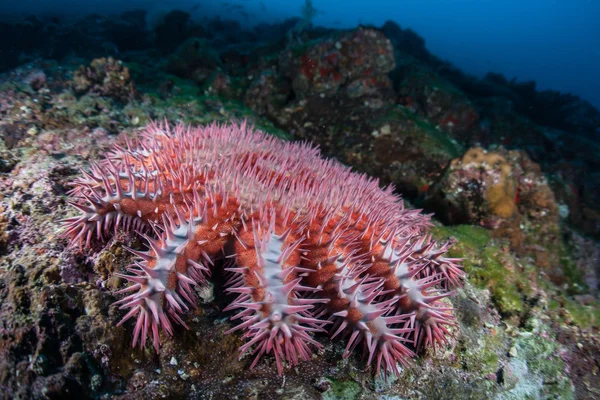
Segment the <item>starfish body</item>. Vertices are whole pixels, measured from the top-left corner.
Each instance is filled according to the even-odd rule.
[[[255,354],[253,367],[264,354],[274,354],[280,375],[286,362],[293,366],[301,360],[309,360],[313,349],[322,348],[313,333],[329,330],[332,337],[347,336],[346,358],[357,345],[364,344],[369,364],[375,363],[377,372],[398,373],[397,363],[403,364],[424,346],[434,346],[447,341],[448,327],[455,324],[451,310],[441,302],[465,276],[457,260],[445,256],[450,244],[434,242],[426,232],[430,219],[417,211],[405,209],[392,187],[381,189],[377,181],[351,171],[348,167],[321,157],[317,149],[307,144],[289,143],[254,130],[243,123],[193,128],[181,125],[152,124],[124,147],[117,146],[73,183],[70,197],[81,215],[64,220],[65,232],[73,245],[88,246],[92,240],[102,240],[118,229],[142,233],[148,242],[148,251],[129,250],[139,257],[129,269],[130,275],[118,275],[132,283],[120,292],[129,294],[115,303],[128,310],[119,325],[136,317],[132,344],[144,346],[150,336],[158,352],[160,345],[159,327],[172,336],[173,322],[186,326],[182,315],[195,304],[193,286],[207,282],[214,267],[223,265],[229,277],[226,290],[238,296],[226,309],[238,312],[231,319],[239,323],[229,332],[241,330],[247,341],[239,350]]]

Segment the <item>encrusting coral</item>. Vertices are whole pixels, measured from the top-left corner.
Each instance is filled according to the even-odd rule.
[[[452,309],[440,301],[451,294],[450,287],[460,284],[464,274],[457,260],[444,256],[451,243],[437,243],[426,233],[429,217],[406,208],[390,186],[382,191],[377,181],[350,171],[348,167],[321,157],[319,151],[307,144],[289,143],[253,130],[244,123],[193,128],[180,125],[152,124],[124,147],[117,146],[73,183],[72,203],[82,214],[65,220],[65,234],[74,246],[89,246],[92,240],[103,240],[114,228],[141,233],[148,242],[149,251],[129,250],[140,258],[129,269],[131,275],[118,275],[132,283],[119,293],[131,293],[115,303],[128,310],[119,325],[137,315],[132,342],[143,346],[150,335],[158,352],[160,344],[159,326],[171,336],[174,322],[186,326],[182,314],[195,304],[193,286],[206,282],[215,266],[223,266],[229,279],[226,290],[238,296],[226,309],[239,311],[231,319],[241,321],[230,331],[243,330],[247,343],[239,350],[255,354],[254,366],[263,354],[274,354],[280,375],[286,362],[291,365],[310,358],[312,349],[322,347],[313,334],[330,328],[331,336],[348,336],[345,358],[360,342],[365,346],[368,364],[375,363],[377,372],[398,373],[397,362],[403,364],[423,347],[446,343],[449,325],[455,325]]]
[[[479,168],[487,173],[490,177],[487,189],[485,195],[491,213],[502,218],[509,218],[516,212],[517,208],[515,201],[516,184],[512,175],[512,169],[510,165],[503,156],[495,152],[488,152],[479,147],[475,147],[468,150],[463,156],[452,161],[451,166],[454,168],[463,168],[466,166],[471,166],[475,168]]]

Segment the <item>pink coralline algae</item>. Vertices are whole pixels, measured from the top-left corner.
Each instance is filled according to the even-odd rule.
[[[359,343],[364,347],[366,356],[377,372],[399,374],[398,363],[403,365],[422,348],[447,343],[448,327],[456,324],[451,308],[442,301],[465,276],[458,260],[444,256],[451,244],[435,242],[427,232],[429,217],[406,208],[390,186],[383,191],[376,180],[354,172],[335,161],[322,158],[318,150],[308,144],[290,143],[256,131],[242,123],[194,128],[181,125],[150,124],[135,141],[114,148],[72,184],[71,203],[81,214],[64,220],[65,234],[74,246],[89,246],[92,240],[103,240],[117,229],[139,233],[148,241],[148,251],[129,250],[139,257],[126,275],[118,275],[132,284],[119,292],[128,294],[115,303],[128,310],[119,325],[134,317],[133,344],[144,346],[149,336],[158,352],[160,345],[159,327],[171,336],[175,323],[186,327],[184,312],[195,305],[194,285],[203,285],[218,266],[228,278],[226,291],[238,296],[227,308],[236,312],[232,319],[247,341],[239,351],[255,355],[253,367],[264,354],[273,354],[280,375],[286,363],[293,366],[301,360],[309,360],[313,350],[321,348],[316,333],[329,331],[332,337],[347,337],[346,358]]]

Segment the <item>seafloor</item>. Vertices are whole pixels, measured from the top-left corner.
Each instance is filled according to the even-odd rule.
[[[599,293],[600,263],[600,113],[590,104],[572,95],[537,90],[533,82],[515,82],[495,73],[476,80],[429,53],[419,35],[390,21],[382,27],[359,27],[346,31],[318,28],[294,19],[245,31],[235,22],[216,19],[193,23],[186,12],[173,12],[152,29],[146,29],[144,11],[109,17],[91,16],[72,23],[34,18],[0,25],[2,58],[0,81],[0,399],[112,398],[119,399],[248,399],[473,399],[600,398],[600,310]],[[279,377],[272,357],[266,357],[251,371],[249,357],[238,358],[241,334],[223,335],[233,325],[222,310],[227,302],[219,280],[196,291],[200,307],[184,316],[190,330],[178,329],[157,355],[152,348],[131,349],[131,326],[114,327],[124,313],[112,304],[118,297],[112,293],[126,284],[112,272],[122,272],[133,259],[123,246],[143,247],[141,240],[122,234],[83,250],[66,248],[67,241],[60,237],[60,220],[77,213],[66,203],[68,184],[113,144],[134,136],[150,120],[164,120],[194,124],[245,119],[269,133],[290,140],[310,140],[327,155],[395,186],[412,205],[435,213],[434,237],[458,240],[450,255],[463,258],[467,279],[451,300],[459,322],[447,347],[420,355],[398,377],[376,378],[358,355],[343,360],[344,344],[316,335],[325,349]]]

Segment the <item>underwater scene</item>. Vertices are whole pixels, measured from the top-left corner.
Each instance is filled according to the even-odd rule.
[[[184,0],[168,1],[33,0],[0,4],[0,254],[0,399],[381,399],[600,399],[600,23],[600,4],[595,1],[389,0]]]

